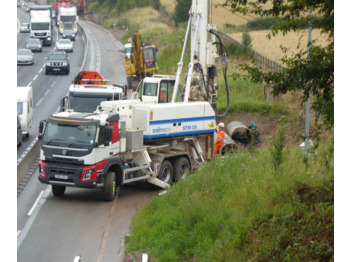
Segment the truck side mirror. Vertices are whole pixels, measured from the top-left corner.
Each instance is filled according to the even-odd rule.
[[[109,125],[106,128],[105,137],[104,144],[105,146],[109,146],[109,145],[112,140],[112,135],[113,127]]]
[[[68,98],[66,95],[65,97],[63,97],[60,101],[60,106],[59,111],[61,112],[65,111],[66,105]]]
[[[41,140],[45,131],[46,125],[46,120],[42,120],[41,122],[40,120],[39,127],[39,131],[38,138]]]

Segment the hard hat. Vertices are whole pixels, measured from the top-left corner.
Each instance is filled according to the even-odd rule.
[[[218,124],[218,127],[220,127],[224,128],[225,127],[224,122],[223,124],[222,122]]]

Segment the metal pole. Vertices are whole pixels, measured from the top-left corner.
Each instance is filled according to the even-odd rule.
[[[308,98],[306,102],[306,109],[305,128],[305,138],[304,143],[305,143],[304,147],[304,151],[306,151],[312,144],[312,143],[309,138],[310,114],[310,94],[308,90]],[[308,39],[308,50],[307,48],[308,62],[310,58],[309,55],[312,39],[312,26],[311,21],[312,11],[310,7],[309,12],[309,18]],[[309,86],[310,82],[308,80],[307,84],[307,88],[309,88]]]

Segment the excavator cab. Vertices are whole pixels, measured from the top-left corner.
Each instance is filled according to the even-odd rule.
[[[157,70],[158,66],[157,65],[156,52],[159,50],[156,48],[151,46],[147,46],[142,49],[143,52],[144,64],[146,68],[146,72],[149,73],[150,73],[148,69],[151,69],[151,72],[155,70]]]

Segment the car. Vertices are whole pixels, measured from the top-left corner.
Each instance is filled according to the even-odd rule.
[[[56,47],[57,51],[62,51],[73,52],[73,42],[71,40],[67,39],[61,39],[57,42],[56,43]]]
[[[52,72],[54,73],[63,72],[68,75],[70,70],[70,67],[68,58],[65,52],[63,51],[53,51],[48,57],[46,61],[45,68],[45,74],[47,75],[51,73]]]
[[[26,43],[25,46],[28,49],[32,50],[32,52],[42,52],[42,41],[40,39],[34,38],[29,38]]]
[[[62,35],[64,39],[70,39],[71,41],[75,41],[75,34],[73,30],[71,29],[64,29],[63,34],[64,35]]]
[[[27,5],[26,12],[29,12],[31,8],[31,7],[35,5],[34,3],[30,3],[30,1]]]
[[[30,49],[18,49],[17,54],[17,65],[33,65],[34,63],[34,55]]]
[[[22,23],[20,27],[20,32],[23,33],[29,33],[30,31],[30,27],[29,23]]]

